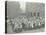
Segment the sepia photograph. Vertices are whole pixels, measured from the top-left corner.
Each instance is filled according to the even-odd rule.
[[[24,2],[18,1],[5,1],[5,33],[10,34],[23,33],[33,33],[40,32],[44,32],[45,26],[45,4],[44,3],[32,2],[26,2],[22,1]]]

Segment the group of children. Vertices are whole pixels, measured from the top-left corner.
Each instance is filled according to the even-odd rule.
[[[24,30],[29,30],[39,28],[43,26],[44,26],[44,18],[40,17],[31,17],[27,18],[26,16],[24,17],[25,16],[22,16],[15,18],[11,20],[11,24],[9,22],[9,24],[13,26],[12,27],[13,31],[18,33],[19,32],[23,31]],[[8,21],[6,22],[8,23]]]

